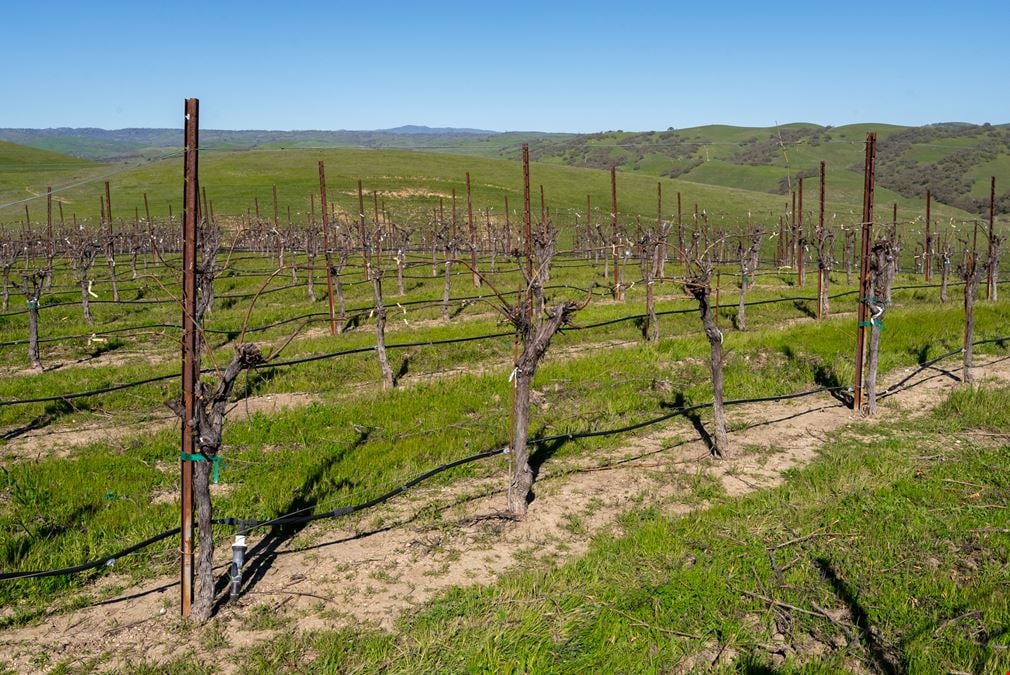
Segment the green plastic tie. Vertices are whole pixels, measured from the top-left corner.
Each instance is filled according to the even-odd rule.
[[[220,456],[216,454],[209,458],[202,454],[192,454],[180,452],[180,459],[184,461],[210,461],[213,465],[213,475],[212,479],[214,484],[218,484],[219,480],[219,468],[222,463]]]
[[[869,320],[871,321],[865,321],[857,323],[859,327],[879,327],[880,330],[883,331],[884,327],[883,321],[876,321]]]

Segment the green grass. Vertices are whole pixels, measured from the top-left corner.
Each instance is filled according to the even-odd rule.
[[[234,487],[215,501],[218,514],[267,517],[313,504],[326,509],[371,496],[434,465],[504,443],[511,339],[410,348],[406,379],[455,367],[488,364],[490,370],[416,384],[383,394],[378,387],[378,366],[370,353],[305,364],[240,380],[237,395],[310,391],[319,401],[306,407],[227,425],[223,481]],[[78,563],[173,525],[177,515],[171,503],[152,502],[152,495],[176,493],[177,430],[171,428],[135,437],[104,441],[72,451],[69,456],[28,461],[7,458],[0,523],[14,535],[3,542],[4,564],[22,569]],[[622,426],[655,417],[665,403],[709,400],[704,363],[705,346],[694,311],[662,317],[663,341],[657,346],[640,344],[641,328],[628,321],[593,330],[569,331],[555,339],[555,349],[587,348],[566,358],[547,357],[535,386],[546,393],[551,408],[533,411],[533,432],[544,435]],[[805,316],[802,303],[787,302],[751,307],[749,333],[727,333],[727,396],[737,398],[798,391],[822,381],[849,381],[853,332],[851,318],[781,327],[783,321]],[[958,307],[936,308],[933,291],[897,291],[897,306],[889,311],[881,367],[885,370],[914,364],[958,345],[962,318]],[[175,333],[162,338],[120,339],[140,355],[117,365],[66,368],[0,381],[0,399],[57,394],[177,371]],[[178,395],[175,381],[71,401],[0,408],[0,422],[6,430],[32,424],[78,425],[110,418],[122,423],[166,415],[159,402]],[[31,581],[0,587],[0,601],[18,610],[11,622],[27,622],[57,597],[72,604],[89,576]],[[491,315],[469,321],[427,325],[389,335],[388,342],[438,340],[503,330]],[[367,326],[336,337],[308,337],[293,343],[288,357],[372,344],[373,337]],[[595,301],[576,320],[580,326],[640,312],[641,289],[635,288],[626,303]],[[168,569],[170,546],[119,562],[119,571],[144,578]],[[292,315],[295,290],[262,297],[253,323]],[[978,335],[992,335],[1006,325],[1010,306],[1002,303],[978,306]],[[82,329],[77,307],[43,310],[45,334],[54,321],[62,332]],[[558,455],[579,454],[625,442],[619,437],[565,443]],[[110,322],[168,317],[170,306],[141,306],[136,317],[111,316],[122,309],[104,305]],[[244,306],[215,310],[207,327],[240,324]],[[495,463],[467,466],[437,479],[446,481],[503,470]],[[751,299],[788,297],[796,291],[771,284],[752,291]],[[255,283],[248,277],[222,278],[233,293]],[[604,350],[593,346],[604,340],[631,340],[631,348]],[[1,336],[18,336],[20,317],[6,317]],[[688,300],[665,299],[658,309],[692,309]],[[149,365],[142,354],[160,350],[168,355],[166,363]],[[586,286],[586,272],[572,267],[564,280]],[[289,329],[280,327],[256,339],[282,340]],[[392,351],[394,370],[402,369],[408,352]],[[349,289],[349,303],[364,299],[363,285]],[[417,291],[437,295],[439,280]],[[230,350],[222,345],[215,351],[222,360]],[[722,312],[728,327],[733,309]],[[427,315],[411,311],[411,321]],[[669,384],[655,388],[657,377]]]
[[[559,567],[541,566],[509,574],[491,586],[454,589],[399,622],[390,633],[364,627],[280,637],[252,652],[249,670],[262,673],[292,663],[310,663],[312,672],[661,672],[676,669],[707,671],[724,648],[732,658],[715,670],[729,672],[827,673],[861,670],[927,673],[959,671],[997,673],[1010,668],[1010,615],[1005,588],[1010,538],[1004,528],[1010,470],[1005,434],[1010,431],[1010,388],[987,391],[959,389],[936,413],[918,421],[895,419],[857,427],[834,438],[811,466],[790,472],[784,486],[737,499],[720,498],[714,507],[677,519],[649,510],[630,512],[621,520],[625,535],[599,537],[586,555]],[[1003,445],[973,442],[969,433],[977,427],[1002,431]],[[951,432],[961,441],[958,447],[945,442]]]
[[[67,155],[36,148],[0,141],[0,172],[25,171],[43,171],[55,169],[62,169],[92,165],[92,162]]]
[[[560,153],[573,139],[552,134],[539,140],[524,134],[474,138],[450,151],[387,149],[273,147],[269,144],[252,150],[209,146],[201,156],[201,180],[219,216],[235,218],[248,212],[258,198],[262,214],[269,214],[272,185],[278,186],[282,216],[290,205],[295,222],[305,222],[310,194],[318,192],[317,161],[326,161],[330,195],[341,213],[357,215],[356,181],[361,179],[367,192],[377,191],[400,222],[424,223],[441,196],[446,202],[455,188],[463,214],[464,176],[468,170],[473,178],[475,209],[493,208],[492,214],[500,220],[506,195],[513,210],[521,205],[521,173],[515,153],[519,141],[532,141],[544,150],[544,161],[533,166],[533,189],[543,182],[548,202],[559,222],[570,225],[590,194],[596,205],[594,220],[609,221],[609,178],[606,171],[565,166]],[[658,175],[685,161],[665,156],[662,148],[651,148],[641,160],[620,144],[630,135],[621,131],[586,138],[586,147],[611,154],[622,171],[619,181],[619,212],[628,219],[655,216],[655,181],[661,180],[667,199],[666,217],[673,218],[672,197],[680,191],[686,204],[697,202],[710,213],[738,221],[748,214],[781,213],[783,200],[772,193],[786,174],[786,158],[778,154],[768,166],[751,166],[729,163],[743,141],[771,138],[776,130],[726,127],[701,127],[677,132],[688,141],[702,143],[695,157],[709,160],[678,180],[658,179]],[[147,191],[154,217],[166,218],[171,203],[176,216],[181,212],[181,162],[176,158],[156,162],[158,153],[152,148],[146,160],[105,166],[54,154],[65,164],[26,169],[30,162],[15,159],[18,154],[48,152],[24,147],[5,169],[0,161],[0,204],[43,193],[47,185],[57,186],[90,178],[95,181],[58,193],[68,221],[74,213],[80,221],[96,221],[102,180],[110,171],[114,216],[130,223],[136,208],[143,214],[143,193]],[[848,168],[862,162],[862,126],[830,129],[831,140],[814,146],[801,144],[787,146],[789,172],[816,168],[820,159],[829,162],[828,212],[843,215],[860,212],[862,177]],[[877,198],[881,205],[897,200],[900,208],[918,212],[921,202],[879,188]],[[964,212],[936,203],[936,218],[967,217]],[[25,207],[20,204],[0,210],[4,220],[22,219]],[[32,221],[44,220],[43,205],[29,203]],[[783,125],[782,130],[809,125]]]
[[[248,151],[244,152],[205,151],[201,159],[201,181],[217,215],[234,217],[251,210],[257,198],[263,215],[270,214],[272,185],[277,185],[282,215],[290,204],[294,221],[305,222],[309,209],[309,195],[318,192],[317,162],[323,160],[327,167],[328,196],[342,215],[357,214],[356,181],[362,180],[370,210],[372,191],[377,191],[397,221],[424,223],[442,198],[448,210],[453,189],[457,195],[460,217],[465,219],[465,174],[470,171],[475,211],[492,208],[492,215],[501,220],[506,195],[512,209],[521,209],[522,177],[518,162],[420,151],[343,149],[311,150]],[[148,193],[153,217],[166,218],[171,203],[174,215],[181,214],[181,164],[176,158],[129,167],[110,178],[114,216],[131,222],[136,207],[143,215],[143,193]],[[609,222],[609,172],[550,164],[535,164],[532,169],[533,190],[543,183],[549,207],[566,226],[575,221],[573,210],[584,210],[587,194],[592,195],[595,206],[594,220]],[[749,211],[760,212],[780,209],[779,199],[769,195],[683,181],[661,180],[667,199],[667,215],[672,218],[673,196],[680,191],[686,203],[698,202],[711,212],[739,219]],[[618,210],[629,219],[641,214],[654,219],[657,178],[623,172],[618,178]],[[101,181],[60,192],[67,220],[75,213],[79,220],[97,220]],[[0,176],[0,194],[5,201],[43,193],[47,181],[59,186],[49,175],[34,177],[12,172]],[[23,205],[7,208],[0,215],[8,219],[23,217]],[[39,206],[32,204],[33,221],[44,215]],[[521,215],[513,214],[513,224],[521,221]],[[80,178],[73,173],[67,180]]]

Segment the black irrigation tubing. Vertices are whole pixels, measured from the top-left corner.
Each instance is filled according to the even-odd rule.
[[[546,443],[558,440],[570,440],[605,436],[623,433],[635,430],[661,422],[671,418],[714,406],[714,402],[707,402],[690,406],[678,407],[663,415],[619,428],[604,430],[558,434],[529,440],[528,444],[533,445]],[[820,393],[850,389],[846,386],[834,386],[830,387],[821,387],[797,393],[762,397],[734,399],[724,401],[724,405],[735,405],[764,402],[786,400],[804,397]]]
[[[956,349],[940,355],[934,358],[919,364],[917,368],[899,382],[885,389],[877,398],[885,398],[896,393],[902,389],[910,379],[919,373],[930,368],[938,362],[964,352],[964,348],[960,347]],[[988,344],[1004,344],[1010,342],[1010,336],[985,339],[972,342],[973,346]]]
[[[39,338],[39,343],[57,342],[76,339],[81,339],[123,333],[156,329],[170,329],[181,330],[181,326],[176,324],[153,323],[135,326],[84,333]],[[263,325],[244,328],[245,333],[254,333],[301,321],[318,321],[320,317],[329,317],[329,312],[313,312],[283,319]],[[396,307],[407,306],[433,307],[442,305],[443,301],[439,299],[429,299],[398,302],[385,305],[387,310],[394,311]],[[375,308],[370,305],[346,309],[344,321],[362,316]],[[203,333],[218,335],[230,335],[244,332],[241,328],[224,329],[204,328]],[[459,296],[449,299],[450,303],[466,302],[483,299],[490,296]],[[27,338],[0,342],[0,347],[24,345],[28,343]],[[568,289],[580,291],[586,290],[578,287],[567,285],[552,285],[544,288],[553,289]]]
[[[244,532],[255,528],[278,525],[283,526],[311,522],[317,520],[344,516],[376,506],[404,492],[414,486],[438,474],[459,466],[505,453],[507,449],[500,448],[479,453],[439,466],[409,480],[394,489],[367,501],[321,513],[302,516],[294,515],[308,509],[304,509],[267,520],[247,520],[230,517],[213,519],[211,524],[220,525],[239,526]],[[118,559],[180,533],[182,529],[177,527],[158,534],[100,559],[65,568],[24,572],[10,572],[0,573],[0,581],[70,575],[101,567],[114,565]]]
[[[399,349],[461,343],[514,336],[514,332],[510,331],[468,337],[400,343],[387,344],[385,349]],[[375,351],[376,347],[372,346],[362,347],[324,354],[319,354],[272,363],[268,363],[258,367],[259,370],[271,368],[283,367],[347,355]]]
[[[59,395],[26,399],[0,400],[0,407],[37,403],[42,403],[81,398],[89,396],[98,395],[158,382],[179,378],[180,374],[176,372],[135,381],[101,387],[80,392],[68,393]],[[213,372],[212,370],[206,369],[202,372]]]
[[[435,467],[372,499],[356,504],[304,516],[296,515],[314,507],[302,509],[267,520],[250,520],[231,517],[214,519],[211,524],[237,526],[244,532],[267,526],[286,526],[345,516],[374,507],[443,472],[465,464],[508,453],[510,449],[506,446],[485,451]],[[0,581],[68,575],[104,566],[112,566],[118,559],[179,533],[181,528],[174,528],[153,536],[106,557],[70,567],[37,571],[0,573]],[[602,430],[558,434],[529,440],[528,445],[538,445],[555,441],[609,436],[630,432],[696,411],[712,407],[714,401],[688,406],[679,407],[657,417],[621,427]],[[739,405],[795,399],[826,392],[850,390],[849,386],[829,386],[788,394],[724,400],[724,405]],[[941,355],[922,364],[906,378],[882,392],[881,399],[909,386],[908,380],[937,362],[964,351],[959,349]],[[977,345],[1010,341],[1010,336],[976,341],[971,344]]]
[[[142,299],[126,300],[122,299],[118,301],[97,299],[89,300],[89,305],[100,305],[104,304],[119,305],[145,305],[178,304],[178,299],[167,298],[169,299]],[[236,300],[250,298],[302,287],[307,284],[299,283],[297,284],[290,284],[270,289],[266,289],[261,291],[238,294],[221,294],[215,295],[215,300]],[[41,304],[39,310],[60,307],[79,305],[81,300],[69,300],[58,302]],[[2,316],[13,316],[27,314],[28,309],[7,312]],[[351,284],[345,282],[345,286]]]
[[[46,397],[27,399],[0,400],[0,407],[74,399],[103,394],[171,379],[179,376],[175,373],[84,391]],[[386,349],[398,349],[462,343],[512,336],[513,332],[500,332],[460,338],[388,344]],[[260,369],[283,367],[344,356],[375,351],[375,345],[313,355],[262,365]],[[635,314],[586,325],[570,327],[566,330],[587,330],[645,317],[645,314]],[[817,298],[791,297],[753,301],[744,304],[750,306],[768,304],[786,301],[813,301]],[[693,313],[696,307],[658,312],[657,315],[667,315]],[[286,319],[259,329],[264,330],[269,327],[307,318],[305,316],[292,319]],[[854,290],[839,293],[829,297],[833,299],[858,293]],[[352,310],[351,316],[344,319],[363,315],[366,307],[361,310]],[[238,331],[213,330],[207,329],[207,333],[233,333]],[[895,290],[924,287],[922,286],[895,287]],[[417,303],[426,302],[433,304],[441,304],[437,301],[413,301]],[[215,372],[209,368],[201,371],[205,373]],[[470,296],[475,300],[484,296]],[[326,313],[316,313],[320,315],[329,315]],[[245,332],[251,332],[255,329],[249,329]]]
[[[120,558],[150,546],[158,542],[180,533],[182,529],[177,527],[160,533],[103,558],[66,568],[28,572],[10,572],[0,573],[0,581],[68,575],[78,573],[105,566],[111,566]]]
[[[49,402],[93,396],[178,378],[179,373],[170,373],[141,380],[102,387],[84,391],[36,398],[24,399],[0,400],[0,407]],[[313,355],[284,361],[269,363],[257,367],[258,370],[283,367],[361,353],[375,351],[375,345]],[[512,331],[467,337],[405,343],[386,344],[387,349],[396,349],[460,343],[512,336]],[[216,372],[214,368],[205,368],[200,373],[209,373]]]
[[[344,516],[376,506],[443,472],[465,464],[500,455],[507,454],[509,448],[504,447],[489,450],[441,465],[423,473],[411,479],[379,496],[358,504],[338,508],[325,512],[303,516],[293,517],[298,511],[271,519],[262,521],[251,521],[232,518],[220,519],[227,522],[219,524],[237,525],[245,531],[261,527],[278,525],[282,526],[306,523],[318,520]]]
[[[58,342],[104,336],[125,333],[130,333],[133,331],[144,331],[162,329],[177,329],[181,330],[181,326],[173,324],[161,323],[152,323],[134,326],[75,334],[47,337],[38,339],[38,343]],[[29,343],[29,339],[18,339],[16,340],[6,341],[0,342],[0,347],[21,345]]]

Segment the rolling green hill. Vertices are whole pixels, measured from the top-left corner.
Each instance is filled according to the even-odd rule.
[[[426,221],[441,198],[448,213],[453,189],[457,193],[460,218],[465,217],[465,174],[471,173],[475,210],[492,209],[492,217],[502,214],[506,196],[513,213],[521,209],[522,174],[516,161],[441,153],[400,150],[331,149],[243,151],[205,150],[201,157],[200,180],[218,216],[237,216],[254,210],[257,201],[264,217],[271,213],[272,186],[277,185],[282,219],[290,205],[293,221],[304,221],[310,202],[309,195],[318,192],[317,161],[326,162],[329,199],[345,214],[357,214],[356,183],[360,179],[368,196],[366,211],[371,212],[371,192],[375,190],[396,219],[418,223]],[[97,219],[102,181],[109,173],[115,217],[131,219],[147,192],[154,217],[167,216],[170,203],[176,215],[180,212],[182,161],[177,157],[131,165],[94,165],[65,172],[68,181],[54,181],[51,172],[37,176],[14,170],[0,173],[0,205],[44,193],[46,185],[86,181],[57,193],[68,218]],[[639,216],[648,223],[655,219],[657,183],[663,184],[665,218],[672,218],[676,211],[676,193],[681,192],[685,219],[689,219],[695,204],[706,213],[716,228],[722,223],[739,223],[750,213],[755,222],[775,223],[785,204],[784,197],[739,186],[712,185],[681,179],[663,178],[629,170],[618,176],[618,209],[627,221]],[[570,223],[584,214],[587,194],[592,198],[594,222],[609,222],[610,205],[609,171],[540,162],[532,167],[533,194],[544,184],[547,203],[560,223]],[[848,222],[859,209],[861,196],[835,182],[828,191],[828,211]],[[910,220],[918,204],[881,188],[877,199],[899,202]],[[0,209],[0,219],[15,220],[24,216],[22,203]],[[30,204],[33,221],[42,215],[38,200]],[[938,208],[937,215],[964,216],[955,210]],[[539,211],[539,198],[535,197],[533,210]]]
[[[304,130],[298,131],[202,129],[200,133],[201,148],[218,150],[229,149],[237,150],[351,147],[375,148],[425,149],[494,156],[503,148],[518,148],[519,144],[545,138],[567,138],[573,134],[548,134],[537,132],[519,132],[501,133],[486,130],[406,126],[393,129],[366,131],[340,130]],[[0,130],[0,140],[97,161],[118,161],[156,158],[173,150],[181,143],[182,133],[180,129],[160,128],[131,128],[111,130],[86,128],[24,129],[4,128]]]
[[[600,168],[616,163],[624,171],[664,176],[692,182],[786,195],[795,187],[799,177],[815,177],[821,160],[827,163],[829,184],[838,200],[853,201],[861,193],[865,134],[872,129],[878,133],[878,185],[904,197],[922,201],[928,188],[939,201],[977,214],[988,211],[989,176],[997,176],[998,211],[1010,213],[1010,129],[1006,126],[955,124],[908,127],[880,124],[860,124],[833,128],[807,124],[792,124],[771,128],[709,126],[661,132],[607,132],[574,136],[566,139],[543,138],[532,143],[531,152],[536,161]],[[518,150],[506,148],[499,154],[514,158]]]
[[[58,153],[8,142],[0,141],[0,171],[43,171],[72,169],[94,164],[87,160]]]
[[[1010,126],[947,124],[913,127],[868,123],[834,127],[795,123],[765,128],[718,125],[640,132],[610,131],[588,134],[520,132],[501,133],[472,129],[436,129],[413,127],[373,131],[240,131],[208,130],[201,132],[201,146],[207,151],[285,151],[282,173],[300,163],[314,164],[313,158],[332,148],[360,148],[419,151],[477,158],[518,160],[522,143],[530,143],[532,160],[541,164],[605,170],[615,163],[624,174],[678,179],[681,192],[703,191],[693,186],[704,185],[781,196],[776,202],[756,197],[751,210],[779,209],[803,176],[814,193],[819,161],[827,162],[829,199],[839,211],[860,210],[865,133],[874,129],[878,135],[878,203],[922,210],[926,190],[931,189],[936,201],[978,215],[988,210],[989,176],[997,177],[997,210],[1010,214]],[[0,137],[29,145],[102,160],[151,161],[177,151],[180,131],[171,129],[0,129]],[[735,197],[729,194],[724,198],[698,198],[710,212],[734,212]],[[381,176],[405,174],[393,165],[380,169],[370,160],[360,172],[362,180],[370,180],[371,167]],[[411,164],[425,177],[436,163],[460,166],[453,160],[429,160]],[[577,209],[586,202],[561,187],[560,204]],[[0,191],[16,187],[24,178],[0,176]],[[651,213],[653,208],[633,201],[635,212]],[[230,199],[220,203],[222,214],[237,206]],[[311,186],[298,185],[298,192],[307,194]],[[402,155],[388,155],[390,162],[399,161]],[[606,195],[595,202],[603,206]]]

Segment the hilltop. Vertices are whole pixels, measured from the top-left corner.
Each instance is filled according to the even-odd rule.
[[[385,130],[337,131],[201,130],[201,146],[208,150],[227,151],[356,148],[415,150],[489,158],[517,160],[523,143],[529,143],[534,162],[603,170],[615,163],[620,171],[683,181],[688,183],[788,196],[802,178],[815,178],[820,160],[827,161],[832,199],[858,205],[862,188],[863,143],[867,130],[879,133],[877,184],[908,200],[922,201],[929,188],[937,201],[971,213],[982,214],[988,210],[989,176],[997,176],[998,212],[1010,212],[1010,126],[951,123],[914,127],[866,123],[835,127],[793,122],[775,127],[740,127],[717,125],[661,131],[609,131],[587,134],[503,132],[466,128],[437,128],[409,125]],[[179,129],[60,129],[0,129],[0,139],[87,159],[107,162],[157,158],[178,149]]]

